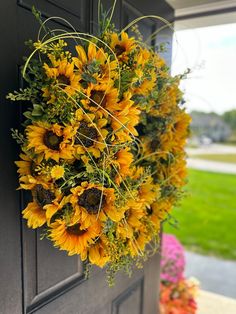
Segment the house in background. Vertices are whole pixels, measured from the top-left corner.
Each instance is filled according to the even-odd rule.
[[[232,133],[231,129],[228,125],[223,119],[223,118],[215,113],[207,113],[195,111],[191,112],[191,114],[192,119],[191,126],[191,133],[192,137],[196,137],[198,138],[200,142],[205,138],[209,138],[212,142],[223,142],[227,140],[231,134]]]

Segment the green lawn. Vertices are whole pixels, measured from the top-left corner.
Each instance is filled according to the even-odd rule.
[[[191,158],[198,158],[206,160],[216,161],[230,163],[236,163],[236,154],[199,154],[197,155],[192,155]]]
[[[187,189],[188,194],[179,207],[174,209],[172,213],[177,220],[179,225],[177,229],[166,223],[164,226],[164,232],[170,233],[174,233],[186,247],[190,250],[211,255],[219,256],[224,258],[236,260],[236,175],[212,173],[208,172],[193,170],[189,170],[189,183]]]

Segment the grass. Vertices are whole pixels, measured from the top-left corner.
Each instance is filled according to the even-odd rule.
[[[212,173],[208,172],[193,170],[189,170],[189,178],[188,191],[189,195],[183,200],[181,206],[173,210],[174,217],[178,220],[178,229],[167,223],[164,226],[164,232],[175,234],[189,251],[190,250],[210,255],[218,256],[223,258],[236,260],[236,202],[235,198],[236,194],[236,175]]]
[[[191,158],[197,158],[206,160],[222,162],[231,163],[236,163],[236,154],[198,154],[196,155],[191,155]]]

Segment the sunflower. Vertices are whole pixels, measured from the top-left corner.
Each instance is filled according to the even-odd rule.
[[[110,84],[117,74],[116,70],[117,66],[117,61],[110,61],[108,54],[104,52],[103,48],[97,48],[95,44],[90,42],[88,46],[87,53],[83,47],[79,45],[75,47],[79,57],[73,57],[73,61],[75,65],[79,70],[82,76],[82,78],[85,73],[94,79],[95,79],[97,83]]]
[[[136,65],[136,69],[140,69],[144,70],[146,64],[153,60],[152,57],[151,51],[145,48],[143,48],[139,47],[135,56],[134,57],[134,65]]]
[[[108,241],[104,241],[104,235],[101,235],[101,237],[97,239],[95,243],[91,245],[89,249],[88,248],[89,254],[89,260],[91,263],[96,265],[102,268],[110,259],[108,252],[108,249],[105,243]]]
[[[135,71],[135,73],[136,75],[132,82],[132,86],[130,90],[133,94],[137,94],[145,96],[149,95],[152,90],[154,89],[156,82],[156,75],[155,71],[151,71],[148,73],[148,77],[147,77],[144,75],[139,79],[142,73],[142,70],[137,71],[139,70]],[[140,71],[141,73],[139,74],[138,72]]]
[[[49,204],[59,196],[56,196],[51,190],[47,189],[44,188],[41,184],[37,184],[32,190],[33,200],[33,202],[30,202],[27,206],[22,212],[23,216],[23,218],[27,219],[27,223],[28,227],[30,227],[34,229],[39,227],[45,224],[50,215],[47,214],[47,209],[46,211],[45,206]]]
[[[79,74],[77,72],[75,75],[74,67],[74,63],[69,61],[65,59],[56,61],[55,58],[49,55],[52,65],[52,67],[49,67],[49,65],[45,63],[43,67],[48,78],[53,79],[56,85],[54,86],[57,86],[62,89],[65,93],[71,96],[75,94],[76,92],[80,92],[81,90],[81,86],[80,88],[79,82],[81,78]],[[47,96],[47,91],[44,87],[43,92],[44,90],[44,96]]]
[[[46,212],[46,214],[47,224],[50,225],[52,217],[57,213],[59,213],[61,216],[63,213],[63,209],[68,208],[66,209],[70,208],[69,196],[67,196],[61,197],[63,196],[59,194],[57,198],[52,201],[51,203],[44,205],[44,207],[43,207]],[[70,211],[73,212],[73,210]]]
[[[113,112],[113,111],[117,109],[117,106],[119,94],[118,89],[113,87],[112,84],[94,84],[90,83],[84,92],[84,98],[86,99],[82,99],[81,102],[86,110],[96,113],[98,112],[106,118],[108,118]]]
[[[168,186],[172,188],[171,189],[175,190],[176,188],[179,189],[186,184],[187,169],[186,164],[186,155],[183,151],[182,154],[172,155],[172,162],[170,162],[167,166],[165,163],[159,164],[158,180],[165,181]]]
[[[189,131],[189,125],[191,121],[191,117],[182,110],[180,110],[176,115],[174,119],[173,128],[173,136],[175,140],[176,143],[174,147],[174,151],[182,151],[183,147],[186,143],[186,139]]]
[[[166,63],[164,59],[162,58],[161,57],[161,56],[155,53],[152,53],[152,58],[154,66],[160,71],[157,72],[163,72],[162,68],[163,69],[165,66],[166,68]]]
[[[182,92],[180,90],[178,86],[178,82],[173,83],[175,84],[165,86],[160,90],[159,95],[159,112],[161,116],[164,116],[169,113],[173,111],[174,108],[176,108],[178,103],[182,96]]]
[[[151,176],[150,176],[140,185],[139,190],[139,197],[143,202],[144,207],[150,207],[150,206],[160,195],[160,186],[156,184],[153,183],[153,180]]]
[[[33,166],[34,164],[33,160],[28,156],[24,154],[20,154],[21,161],[15,161],[15,163],[18,167],[17,173],[18,172],[20,176],[31,175],[36,171],[33,170],[35,170]]]
[[[167,126],[166,131],[166,132],[160,135],[160,145],[162,149],[163,150],[168,152],[172,151],[174,153],[179,153],[184,150],[183,149],[184,145],[186,144],[186,140],[189,130],[189,125],[191,121],[191,117],[182,110],[178,111],[180,112],[176,112],[176,114],[172,122]]]
[[[133,155],[130,151],[130,150],[129,146],[118,151],[115,155],[115,160],[113,160],[113,164],[117,166],[118,168],[118,174],[115,178],[115,182],[118,184],[120,184],[124,178],[131,175],[131,170],[130,168],[133,161]]]
[[[41,89],[43,93],[42,96],[47,99],[47,101],[46,99],[47,104],[54,104],[57,100],[57,95],[53,94],[50,87],[48,86],[44,86],[46,87],[42,87],[42,89]]]
[[[61,126],[58,124],[49,125],[41,123],[35,123],[37,124],[27,126],[26,131],[28,143],[27,148],[30,149],[34,149],[34,152],[39,155],[38,158],[40,159],[44,158],[47,160],[51,158],[57,162],[59,162],[59,158],[68,160],[73,158],[74,149],[72,145],[72,138],[74,134],[73,128],[69,125],[65,127]]]
[[[29,156],[25,154],[20,154],[21,160],[15,161],[15,165],[16,164],[18,168],[17,172],[18,172],[20,176],[19,180],[20,184],[20,188],[26,190],[31,190],[36,186],[34,185],[40,184],[46,188],[49,188],[50,184],[48,183],[48,179],[49,179],[46,174],[41,174],[41,171],[40,164],[38,164]]]
[[[40,175],[40,176],[35,177],[31,175],[23,175],[25,176],[21,176],[19,180],[20,184],[19,189],[32,190],[36,187],[34,186],[40,185],[47,189],[50,188],[51,184],[46,177]]]
[[[176,115],[174,121],[174,128],[176,132],[176,137],[182,137],[187,135],[188,127],[191,121],[191,116],[187,114],[184,110],[180,110]]]
[[[147,211],[148,217],[153,224],[156,230],[159,232],[161,223],[165,218],[167,214],[171,209],[171,203],[169,200],[165,199],[162,199],[152,203],[151,207],[147,209]]]
[[[39,167],[29,156],[24,154],[20,154],[21,160],[19,161],[15,161],[15,163],[18,167],[17,173],[18,172],[20,176],[19,180],[20,184],[20,188],[24,189],[28,189],[31,190],[35,185],[40,184],[41,184],[47,188],[48,186],[48,182],[47,184],[48,179],[44,176],[40,174],[39,173]]]
[[[139,229],[135,232],[134,233],[132,238],[128,240],[128,244],[130,251],[131,256],[133,257],[138,255],[142,255],[145,249],[146,244],[151,241],[151,236],[149,235],[147,230],[145,226],[143,225],[141,225]]]
[[[145,175],[144,174],[144,170],[145,171],[143,167],[139,167],[133,166],[131,172],[131,178],[134,180],[140,180],[141,176]]]
[[[119,40],[119,37],[117,33],[113,33],[109,34],[110,36],[110,46],[114,52],[119,61],[126,62],[127,62],[129,58],[129,54],[136,49],[137,44],[136,46],[135,40],[132,36],[130,39],[128,35],[126,32],[122,32],[121,34],[121,38]]]
[[[86,228],[95,222],[98,218],[102,221],[106,220],[108,216],[112,221],[119,221],[123,216],[123,212],[115,207],[115,196],[114,189],[110,188],[105,188],[102,186],[91,183],[84,182],[80,184],[82,185],[71,189],[72,195],[70,200],[77,213],[80,217],[80,222],[82,227]]]
[[[23,216],[23,218],[27,219],[27,226],[34,229],[43,226],[46,222],[46,213],[44,209],[35,202],[29,202],[27,206],[22,212]]]
[[[83,261],[87,258],[87,250],[95,241],[95,239],[99,237],[101,232],[101,225],[97,220],[93,224],[86,228],[82,227],[81,223],[77,216],[73,216],[69,222],[64,219],[58,219],[50,225],[49,234],[49,238],[54,242],[54,246],[60,248],[58,249],[67,251],[69,256],[76,254],[80,254]]]
[[[162,153],[157,156],[162,157],[165,159],[170,154],[173,149],[173,148],[176,144],[173,131],[172,132],[171,128],[167,127],[166,132],[163,132],[165,133],[159,135],[160,143],[160,153]]]
[[[129,199],[126,204],[122,210],[124,213],[124,218],[118,223],[117,230],[117,235],[126,238],[131,238],[133,235],[135,230],[137,230],[141,225],[142,224],[140,220],[144,215],[145,214],[142,207],[142,202],[141,202],[137,199]]]
[[[172,154],[182,150],[182,148],[185,142],[181,138],[176,136],[175,127],[174,128],[174,123],[171,123],[163,134],[159,134],[158,146],[158,153],[157,155],[152,157],[161,157],[166,160],[170,154]],[[155,139],[152,140],[152,141],[148,143],[148,144],[150,148],[154,148],[155,144]]]
[[[179,188],[185,185],[186,184],[187,170],[185,155],[182,156],[184,157],[176,159],[174,163],[172,164],[170,169],[169,170],[169,178],[168,182],[178,188]]]
[[[113,114],[111,118],[112,121],[111,124],[113,131],[114,135],[113,136],[113,140],[117,139],[116,140],[120,143],[123,143],[128,141],[132,141],[132,137],[139,135],[135,127],[139,122],[139,119],[140,111],[137,107],[133,105],[133,101],[131,100],[132,94],[127,92],[127,93],[124,94],[124,99],[117,104],[117,109]]]
[[[162,134],[161,134],[157,132],[155,136],[149,136],[141,137],[141,144],[143,155],[144,156],[146,160],[155,162],[156,161],[160,158],[162,158],[166,159],[169,155],[175,144],[174,138],[173,137],[173,133],[170,127],[167,127],[164,133]]]
[[[156,84],[157,76],[157,71],[156,66],[153,65],[155,59],[151,52],[149,50],[145,49],[140,49],[138,54],[136,55],[135,60],[136,67],[134,70],[134,75],[132,79],[130,87],[130,92],[131,90],[132,94],[137,94],[145,96],[149,95],[150,93],[154,88]],[[148,73],[146,68],[146,67],[148,67]]]
[[[157,71],[161,71],[162,68],[166,66],[165,60],[162,58],[157,54],[152,51],[152,50],[141,47],[140,47],[136,56],[135,57],[137,67],[141,67],[143,69],[146,67],[144,66],[150,65],[153,69]]]
[[[87,153],[91,153],[95,158],[99,158],[101,153],[106,147],[106,137],[109,131],[103,127],[107,125],[107,120],[101,117],[96,119],[96,115],[90,114],[85,113],[82,109],[78,109],[75,114],[74,127],[76,130],[74,137],[74,144],[76,157],[78,155],[83,155]]]

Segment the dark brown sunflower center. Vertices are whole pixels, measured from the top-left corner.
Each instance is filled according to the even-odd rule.
[[[60,74],[57,78],[59,84],[68,85],[70,85],[70,79],[66,76],[64,74]]]
[[[36,201],[39,206],[42,207],[46,205],[51,203],[55,198],[55,197],[54,193],[49,190],[42,188],[44,187],[40,184],[36,185],[33,191],[33,194]]]
[[[102,191],[96,188],[92,188],[84,191],[80,196],[78,202],[78,204],[86,209],[89,214],[97,214],[99,210],[99,209],[104,203],[104,195],[102,195]]]
[[[126,220],[128,219],[131,213],[131,212],[132,211],[129,210],[125,211],[124,215]]]
[[[77,131],[75,142],[75,144],[78,144],[83,145],[86,147],[91,147],[98,138],[98,134],[97,130],[93,127],[89,127],[86,122],[81,121],[80,126]]]
[[[63,140],[63,138],[62,136],[58,136],[52,131],[47,131],[44,136],[43,141],[45,145],[49,148],[53,150],[59,150],[60,146],[60,144]]]
[[[94,101],[90,103],[92,103],[92,105],[96,106],[94,105],[98,104],[100,105],[104,100],[104,92],[100,91],[92,91],[90,97],[90,98]]]
[[[150,148],[152,152],[155,152],[159,147],[160,143],[158,139],[153,139],[150,144]]]
[[[84,229],[81,229],[81,224],[79,223],[76,224],[71,226],[69,226],[66,228],[68,233],[74,235],[80,236],[86,233],[87,231],[86,229],[82,230]]]
[[[147,208],[147,213],[148,215],[152,215],[153,211],[154,210],[150,207],[151,208]]]
[[[118,43],[115,47],[114,51],[117,56],[118,56],[125,52],[126,49],[124,49],[126,48],[120,45]]]

